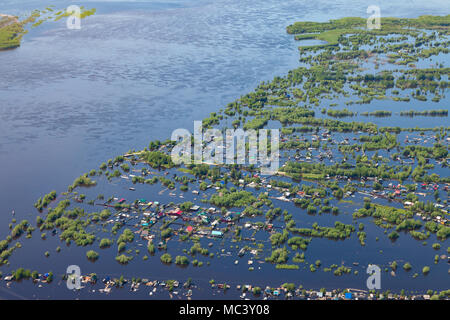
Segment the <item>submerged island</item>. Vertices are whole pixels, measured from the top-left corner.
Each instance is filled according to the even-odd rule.
[[[78,178],[64,190],[50,192],[36,201],[36,221],[11,221],[11,235],[0,242],[0,264],[7,283],[28,278],[37,283],[52,283],[54,270],[32,271],[33,266],[12,266],[7,259],[22,247],[21,237],[45,239],[51,235],[58,237],[62,245],[42,251],[42,259],[53,259],[69,246],[79,248],[87,260],[95,264],[95,272],[85,272],[81,281],[105,294],[129,284],[132,292],[146,290],[150,296],[164,289],[172,296],[195,297],[195,289],[209,287],[215,294],[229,290],[239,297],[259,298],[368,299],[449,299],[450,291],[443,279],[449,276],[450,235],[449,198],[449,175],[448,96],[450,15],[444,16],[422,16],[415,19],[381,18],[381,30],[367,30],[364,18],[347,18],[322,22],[298,22],[286,28],[299,42],[300,66],[283,76],[261,83],[255,90],[230,103],[203,120],[203,128],[242,128],[246,129],[281,128],[280,169],[272,176],[262,176],[254,165],[175,164],[170,155],[176,141],[151,141],[145,150],[133,150],[108,160]],[[162,278],[155,270],[147,275],[127,273],[118,276],[110,269],[111,263],[120,266],[130,264],[173,268],[173,278]],[[382,269],[384,286],[381,290],[365,288],[366,267],[374,263]],[[194,280],[187,274],[198,274],[197,269],[207,269],[212,278]],[[318,39],[328,43],[302,47],[301,40]],[[396,290],[388,287],[396,279],[404,279],[405,287]],[[437,125],[426,127],[424,119],[444,119]],[[430,287],[417,289],[413,283],[429,280]],[[326,286],[330,279],[336,279],[331,287]]]

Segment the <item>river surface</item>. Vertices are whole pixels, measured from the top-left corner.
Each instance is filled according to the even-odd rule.
[[[2,0],[0,4],[0,12],[22,16],[34,9],[42,9],[51,4],[62,9],[74,3],[97,9],[97,13],[81,22],[81,30],[67,30],[65,20],[45,24],[26,35],[20,48],[0,53],[0,238],[4,239],[9,233],[8,225],[11,220],[11,211],[15,210],[17,220],[27,219],[34,224],[36,211],[33,205],[36,199],[52,190],[65,191],[75,178],[109,159],[133,149],[143,149],[151,140],[168,138],[175,128],[185,128],[192,130],[194,120],[200,120],[251,90],[259,83],[285,73],[298,65],[298,44],[284,31],[287,25],[300,20],[322,21],[349,16],[367,17],[366,8],[374,3],[380,6],[382,16],[411,17],[427,14],[444,14],[449,10],[448,1],[294,1],[262,0],[257,2],[248,0],[180,1],[80,1]],[[50,262],[42,262],[42,256],[34,256],[34,252],[41,252],[50,243],[42,243],[36,234],[30,239],[22,241],[24,248],[16,250],[10,260],[12,265],[36,269],[47,268]],[[18,297],[54,297],[57,287],[51,289],[42,296],[27,287],[32,284],[23,283]],[[55,273],[62,274],[67,264],[62,255]],[[15,297],[5,288],[0,295],[9,298]],[[433,118],[430,127],[441,124],[442,119]],[[71,298],[70,292],[60,297]],[[316,240],[316,245],[326,244]]]

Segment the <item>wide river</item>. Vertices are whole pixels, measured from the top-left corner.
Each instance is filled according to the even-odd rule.
[[[300,20],[322,21],[349,16],[367,17],[366,8],[373,3],[380,6],[382,16],[411,17],[448,12],[448,1],[371,1],[245,0],[106,1],[1,0],[0,12],[22,16],[34,9],[42,9],[52,4],[59,8],[65,8],[73,4],[97,9],[97,13],[81,22],[81,30],[67,30],[65,20],[45,24],[27,34],[20,48],[0,53],[0,239],[4,239],[9,232],[8,225],[11,220],[11,211],[15,210],[17,220],[27,219],[34,224],[36,212],[33,205],[37,198],[54,189],[59,192],[65,191],[75,178],[106,160],[127,152],[130,148],[141,149],[154,139],[167,139],[175,128],[192,129],[194,120],[199,120],[253,89],[260,82],[281,75],[298,65],[298,45],[284,29],[287,25]],[[21,249],[14,253],[11,262],[29,267],[33,266],[33,257],[22,254],[14,259]]]

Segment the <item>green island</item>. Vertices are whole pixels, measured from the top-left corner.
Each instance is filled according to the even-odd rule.
[[[28,33],[27,26],[31,24],[31,28],[37,27],[45,22],[57,21],[69,16],[72,14],[64,10],[57,10],[54,6],[50,6],[43,10],[35,10],[30,14],[22,19],[18,17],[0,13],[0,51],[10,49],[14,49],[20,46],[23,36]],[[80,7],[80,19],[83,19],[96,13],[96,9],[87,9],[83,7]]]
[[[366,273],[355,256],[354,262],[332,255],[332,251],[345,242],[364,250],[375,243],[384,241],[386,248],[404,239],[435,257],[421,265],[409,262],[399,249],[397,258],[383,259],[384,250],[376,250],[384,277],[394,277],[396,273],[404,275],[412,282],[439,272],[440,277],[449,276],[438,268],[448,263],[450,230],[449,203],[449,128],[446,121],[436,127],[381,126],[371,122],[372,118],[431,116],[448,117],[448,110],[441,105],[449,86],[448,52],[450,31],[450,15],[412,18],[381,18],[381,30],[367,30],[364,18],[347,18],[322,22],[297,22],[286,28],[296,40],[315,39],[328,42],[314,46],[299,46],[300,66],[270,81],[261,82],[254,91],[244,95],[203,119],[203,128],[241,128],[245,129],[280,128],[280,169],[272,176],[262,176],[255,165],[238,164],[222,165],[196,164],[176,165],[169,156],[177,141],[151,141],[144,150],[133,150],[108,160],[79,177],[64,191],[52,191],[36,201],[36,222],[14,221],[10,224],[11,234],[0,242],[0,262],[3,268],[9,267],[9,257],[23,245],[18,240],[39,231],[43,240],[48,232],[59,235],[63,252],[68,245],[85,248],[85,257],[93,263],[150,264],[181,268],[218,268],[226,264],[245,272],[259,272],[260,268],[270,269],[275,274],[308,273],[310,278],[323,274],[345,278],[358,277]],[[431,288],[420,292],[346,288],[305,288],[299,283],[247,284],[243,272],[241,279],[228,283],[211,279],[208,284],[214,292],[227,291],[233,284],[243,297],[273,297],[284,295],[288,298],[346,299],[358,297],[362,299],[450,299],[450,291]],[[101,293],[130,284],[133,291],[141,285],[170,292],[183,290],[185,297],[195,296],[196,281],[185,279],[168,280],[133,277],[112,277],[95,273],[83,275],[83,282],[95,284],[103,277]],[[36,282],[52,282],[53,274],[21,268],[3,273],[11,282],[30,278]],[[405,109],[398,111],[370,109],[372,101],[380,101],[389,106],[409,102],[433,104],[428,110]],[[9,22],[0,23],[0,40],[0,47],[20,43],[20,38],[3,36],[21,24],[15,19],[8,16]],[[315,243],[330,247],[330,256],[316,258]],[[51,259],[58,254],[47,251],[42,256]],[[365,118],[358,121],[351,120],[359,114]]]

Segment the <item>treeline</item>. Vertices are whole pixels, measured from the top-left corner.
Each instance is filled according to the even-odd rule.
[[[316,130],[316,128],[308,126],[303,126],[299,127],[283,127],[281,130],[282,134],[287,134],[285,135],[291,134],[295,132],[303,132],[301,133],[311,132]]]
[[[407,116],[411,117],[416,116],[448,116],[448,110],[442,109],[438,109],[440,110],[430,110],[418,111],[414,110],[404,111],[400,112],[400,115],[403,116]]]
[[[326,119],[311,117],[303,117],[293,118],[287,117],[283,119],[288,123],[297,123],[305,125],[314,126],[318,126],[326,128],[331,131],[342,132],[356,132],[360,131],[367,132],[377,132],[377,125],[372,123],[358,122],[347,122],[331,119]]]
[[[290,228],[290,231],[303,236],[324,238],[336,240],[342,240],[347,238],[355,231],[355,227],[352,225],[347,225],[337,221],[335,223],[335,227],[322,227],[315,223],[313,225],[312,229],[306,228]]]
[[[330,109],[328,110],[327,111],[327,115],[333,117],[351,117],[355,115],[355,113],[347,109],[338,110]]]
[[[363,116],[367,116],[384,117],[388,117],[392,115],[392,113],[391,111],[377,110],[378,111],[368,112],[361,112],[360,114]]]
[[[315,116],[315,111],[305,108],[277,108],[272,110],[265,112],[270,114],[270,119],[280,121],[284,125],[290,123],[300,123],[302,119],[307,118],[311,118]]]
[[[383,164],[377,167],[373,167],[365,164],[358,164],[352,168],[348,168],[345,164],[336,164],[327,166],[327,165],[321,163],[291,162],[288,161],[280,170],[295,179],[301,180],[304,175],[311,174],[315,174],[317,179],[324,179],[326,176],[333,177],[337,176],[353,178],[370,177],[376,177],[386,179],[406,180],[411,173],[412,169],[408,166],[390,166]]]

